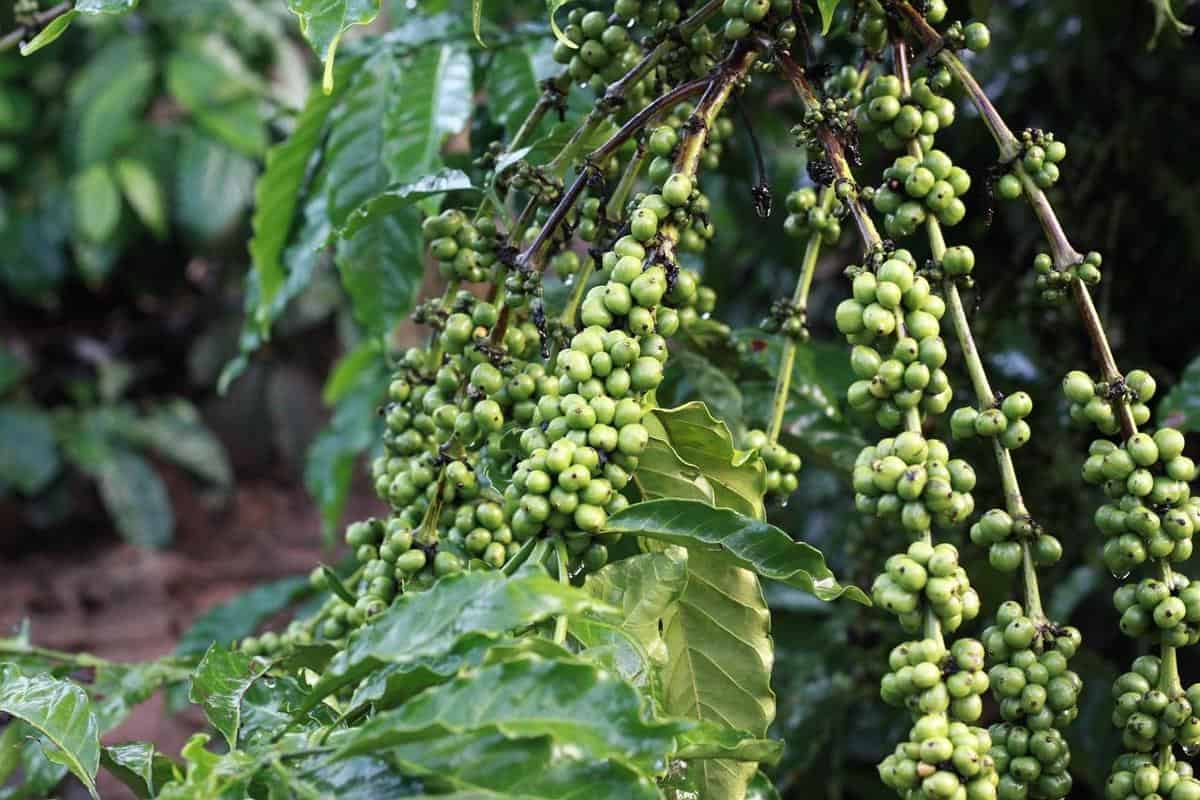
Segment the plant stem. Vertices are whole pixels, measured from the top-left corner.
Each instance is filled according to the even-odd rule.
[[[19,26],[0,38],[0,52],[4,52],[13,48],[24,42],[27,36],[35,35],[56,19],[70,11],[74,4],[70,2],[64,2],[47,9],[33,14],[33,24]]]
[[[798,344],[796,336],[785,334],[778,370],[772,405],[772,415],[767,433],[768,441],[773,444],[777,442],[783,425]],[[801,264],[801,271],[792,299],[792,308],[797,313],[805,315],[808,296],[822,244],[822,231],[814,231],[808,238]],[[835,195],[834,187],[824,187],[820,199],[820,208],[827,213],[831,209]]]
[[[560,584],[569,584],[568,561],[568,555],[565,541],[560,537],[555,537],[554,546],[557,564],[558,580]],[[557,617],[555,622],[554,643],[564,645],[566,641],[568,626],[567,616],[564,614]]]

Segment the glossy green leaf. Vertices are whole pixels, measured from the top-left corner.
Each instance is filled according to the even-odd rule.
[[[72,199],[76,233],[85,240],[95,243],[104,242],[111,237],[120,221],[122,206],[120,191],[107,165],[96,163],[73,178],[71,183]]]
[[[651,436],[661,438],[669,444],[682,461],[699,470],[713,490],[714,504],[759,518],[765,515],[762,499],[765,489],[766,471],[761,459],[755,455],[740,452],[734,449],[732,435],[724,422],[715,419],[703,403],[691,402],[673,409],[655,409],[646,419]]]
[[[440,161],[440,152],[443,140],[447,135],[460,131],[468,121],[472,109],[473,93],[471,60],[465,48],[456,45],[444,44],[439,46],[428,45],[420,48],[412,62],[401,67],[403,79],[395,83],[390,107],[384,118],[382,155],[393,181],[402,183],[413,181],[433,170]]]
[[[821,35],[827,35],[833,22],[836,10],[839,5],[841,0],[818,0],[818,7],[820,12],[822,23]]]
[[[773,739],[767,739],[710,721],[704,721],[684,732],[677,739],[676,757],[685,760],[720,758],[738,761],[746,761],[773,766],[778,763],[783,751],[783,742]]]
[[[225,738],[231,748],[236,748],[241,724],[241,704],[244,696],[254,682],[263,675],[265,670],[261,666],[256,667],[250,657],[236,650],[226,650],[215,644],[209,648],[193,673],[189,699],[202,707],[208,720]]]
[[[162,239],[167,236],[168,218],[167,202],[158,179],[144,162],[130,158],[117,160],[114,169],[117,179],[126,200],[142,222],[157,238]]]
[[[351,238],[362,228],[377,223],[381,219],[411,206],[415,200],[442,194],[446,192],[476,189],[467,174],[458,169],[443,169],[409,183],[393,186],[371,198],[354,210],[339,231],[340,236]]]
[[[322,390],[322,401],[328,405],[334,405],[341,401],[354,386],[362,375],[367,373],[381,358],[379,342],[374,339],[366,339],[341,357],[333,366]]]
[[[533,108],[541,93],[541,79],[548,77],[542,65],[546,61],[538,45],[529,41],[497,50],[489,65],[484,82],[488,97],[488,113],[512,135]]]
[[[769,777],[760,771],[754,777],[747,788],[746,796],[746,800],[781,800],[779,792],[772,783]]]
[[[0,711],[22,720],[34,728],[54,745],[54,750],[46,750],[46,756],[56,763],[66,766],[84,785],[93,798],[98,798],[95,781],[100,759],[99,731],[87,695],[77,684],[43,675],[24,676],[13,664],[0,664]]]
[[[711,485],[698,468],[683,461],[667,441],[659,436],[651,435],[646,448],[641,456],[633,477],[643,499],[673,498],[698,500],[710,505],[715,504],[715,496]]]
[[[102,733],[109,731],[124,722],[138,705],[146,701],[165,685],[185,679],[187,674],[183,667],[159,661],[104,664],[95,668],[94,677],[87,687],[92,700],[92,709]]]
[[[398,85],[402,78],[398,61],[392,52],[384,50],[377,53],[356,68],[342,93],[344,98],[329,119],[330,131],[325,150],[325,158],[328,166],[327,187],[329,219],[335,228],[340,227],[349,215],[363,203],[386,189],[392,180],[383,158],[386,146],[385,119],[396,99]]]
[[[97,467],[94,473],[103,503],[113,519],[120,534],[127,541],[140,547],[161,548],[167,546],[173,538],[175,521],[165,486],[151,465],[138,454],[121,447],[114,447]]]
[[[865,605],[871,605],[866,596],[858,587],[841,585],[827,566],[820,551],[804,542],[795,541],[779,528],[728,509],[714,508],[698,501],[663,499],[633,504],[609,519],[606,530],[636,535],[687,547],[692,551],[715,552],[732,563],[763,576],[811,593],[820,599],[830,601],[845,595]]]
[[[252,634],[262,622],[290,605],[311,591],[307,576],[293,576],[266,583],[239,594],[211,608],[198,617],[180,639],[175,650],[176,655],[199,655],[207,650],[214,644],[226,646],[241,638]]]
[[[587,577],[584,588],[600,601],[619,610],[619,628],[635,637],[653,657],[666,661],[665,645],[662,641],[659,624],[669,613],[682,594],[687,584],[687,551],[679,548],[669,548],[665,551],[639,554],[609,564]]]
[[[312,91],[290,137],[267,151],[264,171],[255,185],[255,211],[252,219],[253,235],[248,248],[259,283],[258,308],[253,316],[261,322],[266,321],[268,311],[285,280],[283,257],[299,208],[303,207],[302,191],[308,178],[312,162],[321,142],[326,123],[338,96]]]
[[[472,671],[418,695],[399,708],[376,715],[341,741],[339,755],[354,755],[388,749],[402,743],[494,728],[510,738],[549,736],[561,747],[573,749],[589,760],[613,760],[650,773],[662,771],[664,756],[673,749],[675,737],[688,728],[678,723],[656,722],[645,718],[642,699],[634,688],[614,675],[587,664],[523,658]]]
[[[56,442],[54,429],[49,415],[39,409],[17,405],[2,405],[0,409],[0,484],[13,487],[23,494],[30,495],[39,492],[49,484],[61,470],[61,460]]]
[[[449,650],[400,664],[387,664],[367,675],[355,690],[349,706],[355,708],[369,705],[377,709],[392,708],[424,689],[444,682],[465,668],[482,664],[490,650],[503,645],[507,640],[485,635],[469,634],[457,640]]]
[[[661,671],[666,655],[665,643],[661,642],[657,660],[651,654],[647,647],[632,634],[615,623],[587,618],[573,620],[569,629],[569,637],[579,645],[578,658],[613,673],[638,689],[658,712],[662,707],[663,689]]]
[[[164,787],[157,796],[159,800],[195,800],[200,797],[209,800],[245,800],[249,795],[250,784],[262,767],[262,760],[237,749],[220,756],[204,748],[210,737],[206,734],[194,734],[180,751],[186,762],[186,774]]]
[[[74,18],[79,12],[75,10],[70,10],[56,17],[36,34],[30,41],[20,45],[20,52],[22,56],[28,56],[57,40],[67,29]]]
[[[415,206],[405,206],[379,217],[361,228],[350,238],[338,240],[335,259],[355,317],[371,334],[385,334],[412,309],[424,279],[423,240],[420,227],[422,216]]]
[[[758,581],[753,572],[732,566],[717,554],[705,551],[691,551],[688,560],[688,584],[663,632],[671,658],[666,673],[666,712],[687,718],[702,720],[748,732],[751,736],[764,737],[775,714],[775,697],[770,685],[773,656],[769,613]],[[757,767],[753,763],[722,759],[703,759],[688,763],[688,779],[700,789],[702,797],[741,798]]]
[[[325,65],[324,88],[327,94],[334,89],[333,66],[338,45],[343,34],[353,26],[370,23],[378,16],[380,9],[380,0],[288,0],[288,9],[299,17],[301,32]]]
[[[186,469],[193,474],[220,487],[231,487],[233,480],[232,466],[221,442],[204,424],[196,408],[187,400],[175,399],[155,407],[147,413],[132,420],[120,430],[128,441],[140,447],[150,449],[161,457]]]
[[[1200,357],[1196,357],[1185,368],[1178,383],[1162,398],[1157,407],[1157,416],[1161,424],[1175,427],[1188,432],[1200,431]]]
[[[340,800],[386,800],[415,797],[421,792],[421,782],[401,773],[384,758],[360,757],[331,762],[323,756],[287,760],[288,768],[277,768],[259,775],[257,780],[268,788],[269,798],[336,798]]]
[[[132,742],[105,747],[101,751],[100,764],[123,783],[138,799],[156,797],[157,789],[173,779],[175,767],[170,759],[158,752],[153,744],[145,742]]]
[[[451,652],[459,640],[469,635],[479,635],[497,638],[510,631],[561,615],[577,615],[590,611],[602,611],[607,608],[581,590],[560,584],[540,570],[508,579],[496,572],[469,572],[443,578],[428,591],[402,595],[389,609],[353,634],[345,648],[333,660],[313,691],[306,705],[310,707],[329,694],[357,681],[383,664],[417,664],[423,659]]]

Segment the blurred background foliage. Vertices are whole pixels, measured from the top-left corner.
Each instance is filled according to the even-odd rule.
[[[386,377],[381,339],[364,319],[382,320],[326,251],[307,250],[308,272],[273,308],[270,341],[252,318],[259,290],[247,253],[255,188],[268,148],[292,130],[319,68],[280,0],[156,0],[120,20],[78,21],[40,57],[0,56],[0,489],[0,554],[103,546],[119,537],[143,547],[170,547],[174,521],[159,465],[172,462],[192,474],[217,504],[241,481],[266,476],[306,485],[332,534],[362,455],[376,439],[375,399]],[[1194,298],[1200,295],[1200,163],[1195,144],[1200,77],[1197,41],[1156,29],[1164,2],[952,1],[952,14],[987,19],[993,44],[973,65],[1012,126],[1053,128],[1071,150],[1053,200],[1078,247],[1103,251],[1105,280],[1097,299],[1122,367],[1150,369],[1159,380],[1162,419],[1200,434],[1200,342]],[[1042,237],[1027,209],[994,203],[978,179],[968,205],[996,208],[989,226],[977,217],[960,234],[978,254],[972,323],[999,389],[1024,388],[1036,399],[1035,437],[1015,458],[1034,515],[1063,541],[1067,554],[1046,581],[1050,614],[1085,633],[1083,713],[1072,729],[1078,797],[1097,796],[1116,743],[1109,724],[1109,685],[1124,655],[1091,516],[1100,499],[1077,477],[1087,437],[1070,429],[1058,385],[1065,371],[1091,362],[1072,308],[1049,309],[1036,302],[1029,267]],[[791,143],[793,100],[755,86],[743,100],[765,154],[777,208],[768,221],[754,215],[751,139],[739,132],[719,173],[705,178],[718,234],[706,257],[705,279],[721,294],[718,315],[738,330],[733,343],[700,341],[681,347],[659,396],[663,406],[699,397],[738,428],[762,425],[768,412],[777,345],[754,328],[768,303],[790,291],[800,254],[782,232],[782,196],[805,180],[804,154]],[[872,767],[905,723],[877,699],[877,680],[897,631],[880,615],[771,588],[777,652],[778,732],[789,744],[777,778],[787,797],[884,797]],[[893,544],[892,536],[854,513],[847,469],[872,427],[843,407],[850,372],[831,312],[847,288],[839,273],[857,255],[848,237],[821,261],[808,315],[814,339],[799,355],[787,424],[788,444],[806,456],[800,489],[772,519],[825,552],[838,573],[866,587]],[[470,55],[477,114],[441,155],[445,166],[465,170],[552,69],[544,8],[528,0],[486,0],[483,50],[473,44],[467,0],[386,2],[384,19],[354,36],[373,37],[391,28],[396,42],[452,42]],[[995,152],[983,126],[957,125],[954,158],[978,176],[992,167]],[[967,544],[985,608],[993,608],[1012,588]],[[966,443],[963,455],[980,466],[979,509],[995,503],[999,489],[982,445]],[[526,72],[520,85],[497,84],[494,60],[515,58]],[[844,57],[817,40],[812,58],[836,64]],[[421,288],[421,263],[412,259],[406,301]],[[1175,3],[1181,19],[1195,23],[1200,15]],[[352,36],[339,57],[353,64]],[[868,162],[859,174],[876,175],[883,165]],[[322,383],[328,411],[313,399]],[[392,346],[413,335],[401,325]]]

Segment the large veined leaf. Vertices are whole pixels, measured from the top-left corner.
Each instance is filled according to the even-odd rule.
[[[470,635],[498,637],[510,631],[561,615],[579,615],[589,611],[602,613],[606,607],[581,590],[560,584],[540,570],[509,579],[496,572],[470,572],[443,578],[428,591],[401,596],[388,610],[354,633],[313,689],[306,706],[310,707],[341,687],[354,683],[384,664],[419,664],[422,659],[450,652],[459,640]]]
[[[773,766],[778,763],[783,752],[783,742],[775,739],[767,739],[709,721],[702,721],[681,734],[677,739],[676,757],[685,760],[717,758],[740,761],[746,761]]]
[[[54,745],[54,749],[45,751],[51,761],[66,766],[84,785],[92,796],[98,798],[95,781],[100,759],[100,748],[98,727],[85,691],[74,683],[44,675],[25,676],[13,664],[0,664],[0,711],[22,720],[34,728]]]
[[[424,278],[423,241],[421,233],[421,213],[415,206],[409,205],[377,218],[371,223],[359,228],[351,238],[338,240],[335,259],[355,316],[372,334],[386,334],[394,324],[412,309]]]
[[[410,206],[416,200],[442,194],[446,192],[475,189],[468,176],[458,169],[443,169],[410,182],[393,186],[371,198],[356,209],[346,221],[338,234],[351,239],[362,227],[371,225],[388,216]]]
[[[770,635],[770,615],[754,572],[733,566],[716,554],[693,550],[688,557],[688,584],[664,630],[671,661],[667,667],[665,708],[670,714],[711,722],[764,738],[775,713],[775,698],[770,685],[774,651]],[[706,797],[740,800],[757,768],[754,763],[725,759],[704,759],[688,762],[688,780]]]
[[[166,489],[158,475],[146,460],[136,453],[121,447],[112,447],[94,471],[101,497],[123,538],[136,546],[159,548],[167,546],[173,538],[175,521]]]
[[[301,191],[308,178],[311,163],[320,143],[327,119],[335,104],[337,95],[312,92],[290,136],[267,152],[265,169],[255,186],[255,211],[252,219],[253,233],[249,248],[259,287],[258,306],[254,315],[261,325],[269,317],[268,312],[285,279],[282,256],[302,201]]]
[[[522,658],[469,672],[418,695],[400,707],[374,716],[341,741],[339,753],[346,756],[385,750],[398,744],[494,728],[510,738],[549,736],[561,747],[570,749],[590,760],[614,760],[652,774],[665,769],[665,757],[674,747],[675,737],[689,728],[687,724],[646,719],[643,700],[635,689],[614,674],[589,664],[531,658]]]
[[[290,762],[295,768],[261,773],[256,779],[267,787],[270,798],[336,798],[340,800],[374,800],[415,797],[421,792],[422,782],[402,774],[382,758],[360,757],[332,762],[322,756],[296,759]]]
[[[392,708],[418,692],[446,681],[465,667],[481,665],[491,649],[502,645],[506,640],[485,635],[469,634],[457,640],[448,651],[411,660],[401,664],[387,664],[369,674],[356,688],[350,702],[350,707],[357,708],[369,705],[377,709]]]
[[[640,554],[614,562],[587,577],[584,588],[599,600],[620,610],[620,620],[616,626],[636,637],[651,655],[665,661],[666,654],[659,627],[660,620],[666,617],[685,589],[687,582],[687,552],[678,548],[670,548],[664,551]]]
[[[445,136],[462,129],[470,116],[473,94],[471,61],[466,49],[459,45],[444,44],[421,47],[412,61],[402,67],[403,78],[396,83],[390,106],[384,118],[383,158],[394,182],[412,182],[434,169],[439,162],[440,149]]]
[[[334,89],[333,68],[337,47],[343,34],[351,27],[370,23],[378,16],[380,9],[380,0],[288,0],[288,8],[299,17],[301,32],[325,65],[324,88],[327,94]]]
[[[762,499],[765,489],[766,471],[762,461],[756,454],[740,452],[734,447],[732,435],[724,422],[715,419],[702,402],[691,402],[673,409],[656,409],[647,416],[647,427],[651,435],[668,443],[683,462],[699,470],[713,490],[715,504],[761,519],[765,514]]]
[[[715,496],[711,485],[698,467],[684,462],[680,456],[662,436],[652,434],[635,470],[633,477],[643,499],[673,498],[697,500],[711,505],[715,505]]]
[[[827,566],[820,551],[808,544],[795,541],[779,528],[728,509],[714,508],[698,501],[661,499],[631,505],[609,519],[606,530],[637,535],[717,555],[738,566],[811,593],[822,600],[834,600],[844,595],[867,606],[871,603],[861,590],[853,586],[842,586]]]
[[[243,698],[254,682],[265,674],[265,667],[255,667],[250,657],[238,651],[226,650],[215,644],[209,648],[193,673],[189,699],[202,707],[208,720],[225,738],[231,748],[236,748],[241,724],[241,706]]]
[[[662,795],[648,777],[618,762],[591,762],[577,757],[570,748],[561,747],[552,737],[510,739],[497,731],[479,731],[468,734],[400,745],[389,752],[389,757],[410,774],[427,778],[431,784],[455,790],[452,794],[436,796],[468,800],[585,800],[589,798],[619,798],[623,800],[661,800]]]
[[[0,406],[0,485],[13,487],[24,494],[33,494],[45,488],[61,470],[61,461],[56,442],[54,429],[48,414],[36,408],[14,405]]]
[[[146,742],[132,742],[102,748],[100,764],[123,783],[139,798],[150,798],[156,796],[158,788],[165,785],[174,778],[175,766],[167,757],[158,752],[154,745]]]
[[[391,179],[384,157],[386,144],[385,119],[396,99],[397,87],[402,78],[396,56],[386,49],[375,54],[357,68],[344,91],[342,102],[331,116],[329,137],[324,156],[328,165],[327,188],[329,219],[335,228],[340,227],[350,213],[371,197],[386,189]]]
[[[536,43],[527,42],[497,50],[487,70],[485,86],[488,94],[488,110],[497,122],[509,129],[510,135],[527,116],[539,98],[541,91],[541,80],[553,74],[550,67],[554,62],[547,52]]]

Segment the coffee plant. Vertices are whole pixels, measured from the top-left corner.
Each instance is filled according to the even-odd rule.
[[[1184,433],[1153,421],[1154,376],[1119,367],[1091,290],[1105,280],[1101,253],[1077,251],[1046,192],[1070,179],[1070,135],[1010,128],[970,68],[993,38],[985,22],[952,14],[943,0],[759,0],[551,2],[539,45],[493,22],[477,1],[470,20],[418,12],[384,35],[351,35],[377,18],[377,3],[289,1],[324,73],[285,139],[270,149],[257,188],[243,352],[226,373],[232,381],[329,253],[363,336],[329,378],[335,428],[356,430],[351,447],[334,437],[317,443],[319,497],[328,520],[339,517],[356,450],[370,449],[370,481],[387,512],[345,526],[346,562],[254,592],[204,617],[171,657],[135,665],[37,647],[26,629],[0,643],[0,704],[7,796],[44,796],[69,772],[95,797],[100,766],[140,797],[714,798],[779,797],[771,776],[786,743],[772,735],[774,643],[763,578],[796,603],[835,602],[856,619],[878,698],[898,711],[877,766],[878,782],[906,800],[1054,800],[1074,786],[1071,738],[1085,688],[1083,635],[1043,600],[1043,575],[1062,558],[1067,536],[1085,540],[1115,579],[1121,634],[1139,641],[1112,686],[1109,712],[1123,751],[1103,771],[1107,798],[1200,799],[1188,757],[1200,750],[1200,684],[1184,685],[1178,651],[1200,641],[1200,588],[1183,574],[1200,516]],[[1041,228],[1045,251],[1023,267],[1045,312],[1086,336],[1096,358],[1063,376],[1064,415],[1097,437],[1076,459],[1083,484],[1100,487],[1092,535],[1051,527],[1026,494],[1041,465],[1021,458],[1040,416],[1033,388],[999,383],[976,342],[977,255],[967,238],[1004,198],[1026,204]],[[714,316],[722,301],[713,286],[725,163],[746,150],[755,176],[742,201],[767,220],[777,203],[755,126],[783,117],[791,153],[806,173],[775,213],[796,262],[757,332],[737,332]],[[857,563],[840,582],[819,550],[766,520],[795,496],[812,457],[845,474],[857,516],[842,532]],[[144,742],[102,746],[99,738],[160,687],[201,707],[211,730],[193,735],[177,759]],[[851,456],[830,456],[794,418],[801,399],[862,423]],[[33,51],[62,33],[74,16],[133,3],[81,0],[32,17],[11,41]],[[809,314],[823,256],[846,266],[824,288],[842,347],[812,341]],[[835,396],[793,382],[803,364],[834,355],[852,374]],[[996,145],[990,170],[970,172],[956,132],[980,124]],[[771,377],[760,403],[743,404],[734,378],[757,370]],[[389,335],[404,316],[421,327],[419,341],[401,349]],[[1003,487],[997,506],[975,505],[981,475]],[[275,612],[301,604],[285,625]]]

